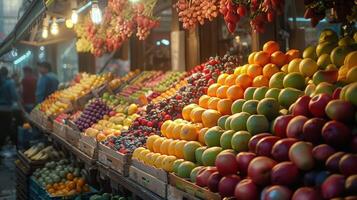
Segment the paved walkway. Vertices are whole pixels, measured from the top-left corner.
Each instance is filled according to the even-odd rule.
[[[15,200],[16,198],[16,181],[15,168],[15,164],[14,162],[16,158],[16,150],[14,146],[4,146],[0,152],[0,200]]]

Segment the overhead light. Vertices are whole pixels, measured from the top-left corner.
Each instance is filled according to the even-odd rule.
[[[70,29],[73,28],[74,25],[71,19],[67,19],[65,22],[66,27]]]
[[[139,2],[141,0],[129,0],[130,2],[135,3]]]
[[[94,0],[92,2],[92,6],[90,14],[91,15],[91,19],[94,24],[100,24],[102,21],[102,13],[98,5],[98,1]]]
[[[59,31],[59,27],[57,21],[56,23],[56,18],[54,17],[52,21],[51,28],[50,26],[50,31],[52,35],[58,35]]]
[[[71,20],[73,24],[77,24],[78,22],[78,14],[76,9],[72,9],[72,11]]]
[[[31,56],[32,52],[31,54],[31,51],[27,51],[26,53],[14,61],[14,65],[16,65],[20,63],[30,56]]]
[[[48,37],[48,28],[46,27],[44,27],[42,31],[42,38],[47,39]]]

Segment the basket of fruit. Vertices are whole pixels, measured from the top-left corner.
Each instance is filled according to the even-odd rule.
[[[99,142],[98,147],[98,158],[99,162],[106,166],[107,166],[125,176],[129,176],[129,169],[131,162],[131,154],[124,154],[114,150]]]

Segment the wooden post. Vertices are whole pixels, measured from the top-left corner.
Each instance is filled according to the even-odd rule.
[[[188,30],[186,32],[186,41],[185,39],[186,45],[186,55],[185,53],[186,59],[186,70],[189,70],[193,68],[200,63],[200,46],[199,39],[198,28],[194,28],[196,29]]]
[[[178,19],[178,14],[174,5],[176,4],[177,0],[173,0],[172,3],[172,10],[171,31],[170,38],[171,42],[171,62],[172,70],[177,71],[185,71],[187,66],[185,52],[185,32],[180,25],[180,23]]]
[[[218,36],[219,26],[218,20],[217,18],[212,21],[213,22],[208,22],[203,25],[204,26],[199,26],[200,56],[200,63],[207,61],[209,57],[217,55],[219,51],[218,45],[219,35]]]
[[[138,69],[145,70],[144,61],[144,43],[141,41],[136,37],[131,37],[130,42],[130,54],[129,52],[130,58],[130,69],[133,70]]]
[[[96,73],[95,64],[95,58],[93,54],[89,53],[78,53],[78,71],[81,72]]]

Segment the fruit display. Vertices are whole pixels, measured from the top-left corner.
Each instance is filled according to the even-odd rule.
[[[50,145],[46,147],[44,143],[39,143],[30,147],[30,148],[23,152],[24,155],[29,159],[33,161],[40,161],[51,160],[55,160],[59,159],[63,157],[63,153],[58,151],[52,146]]]
[[[130,200],[133,198],[129,197],[124,197],[120,195],[116,195],[108,193],[104,193],[102,194],[96,194],[89,197],[89,200]]]

